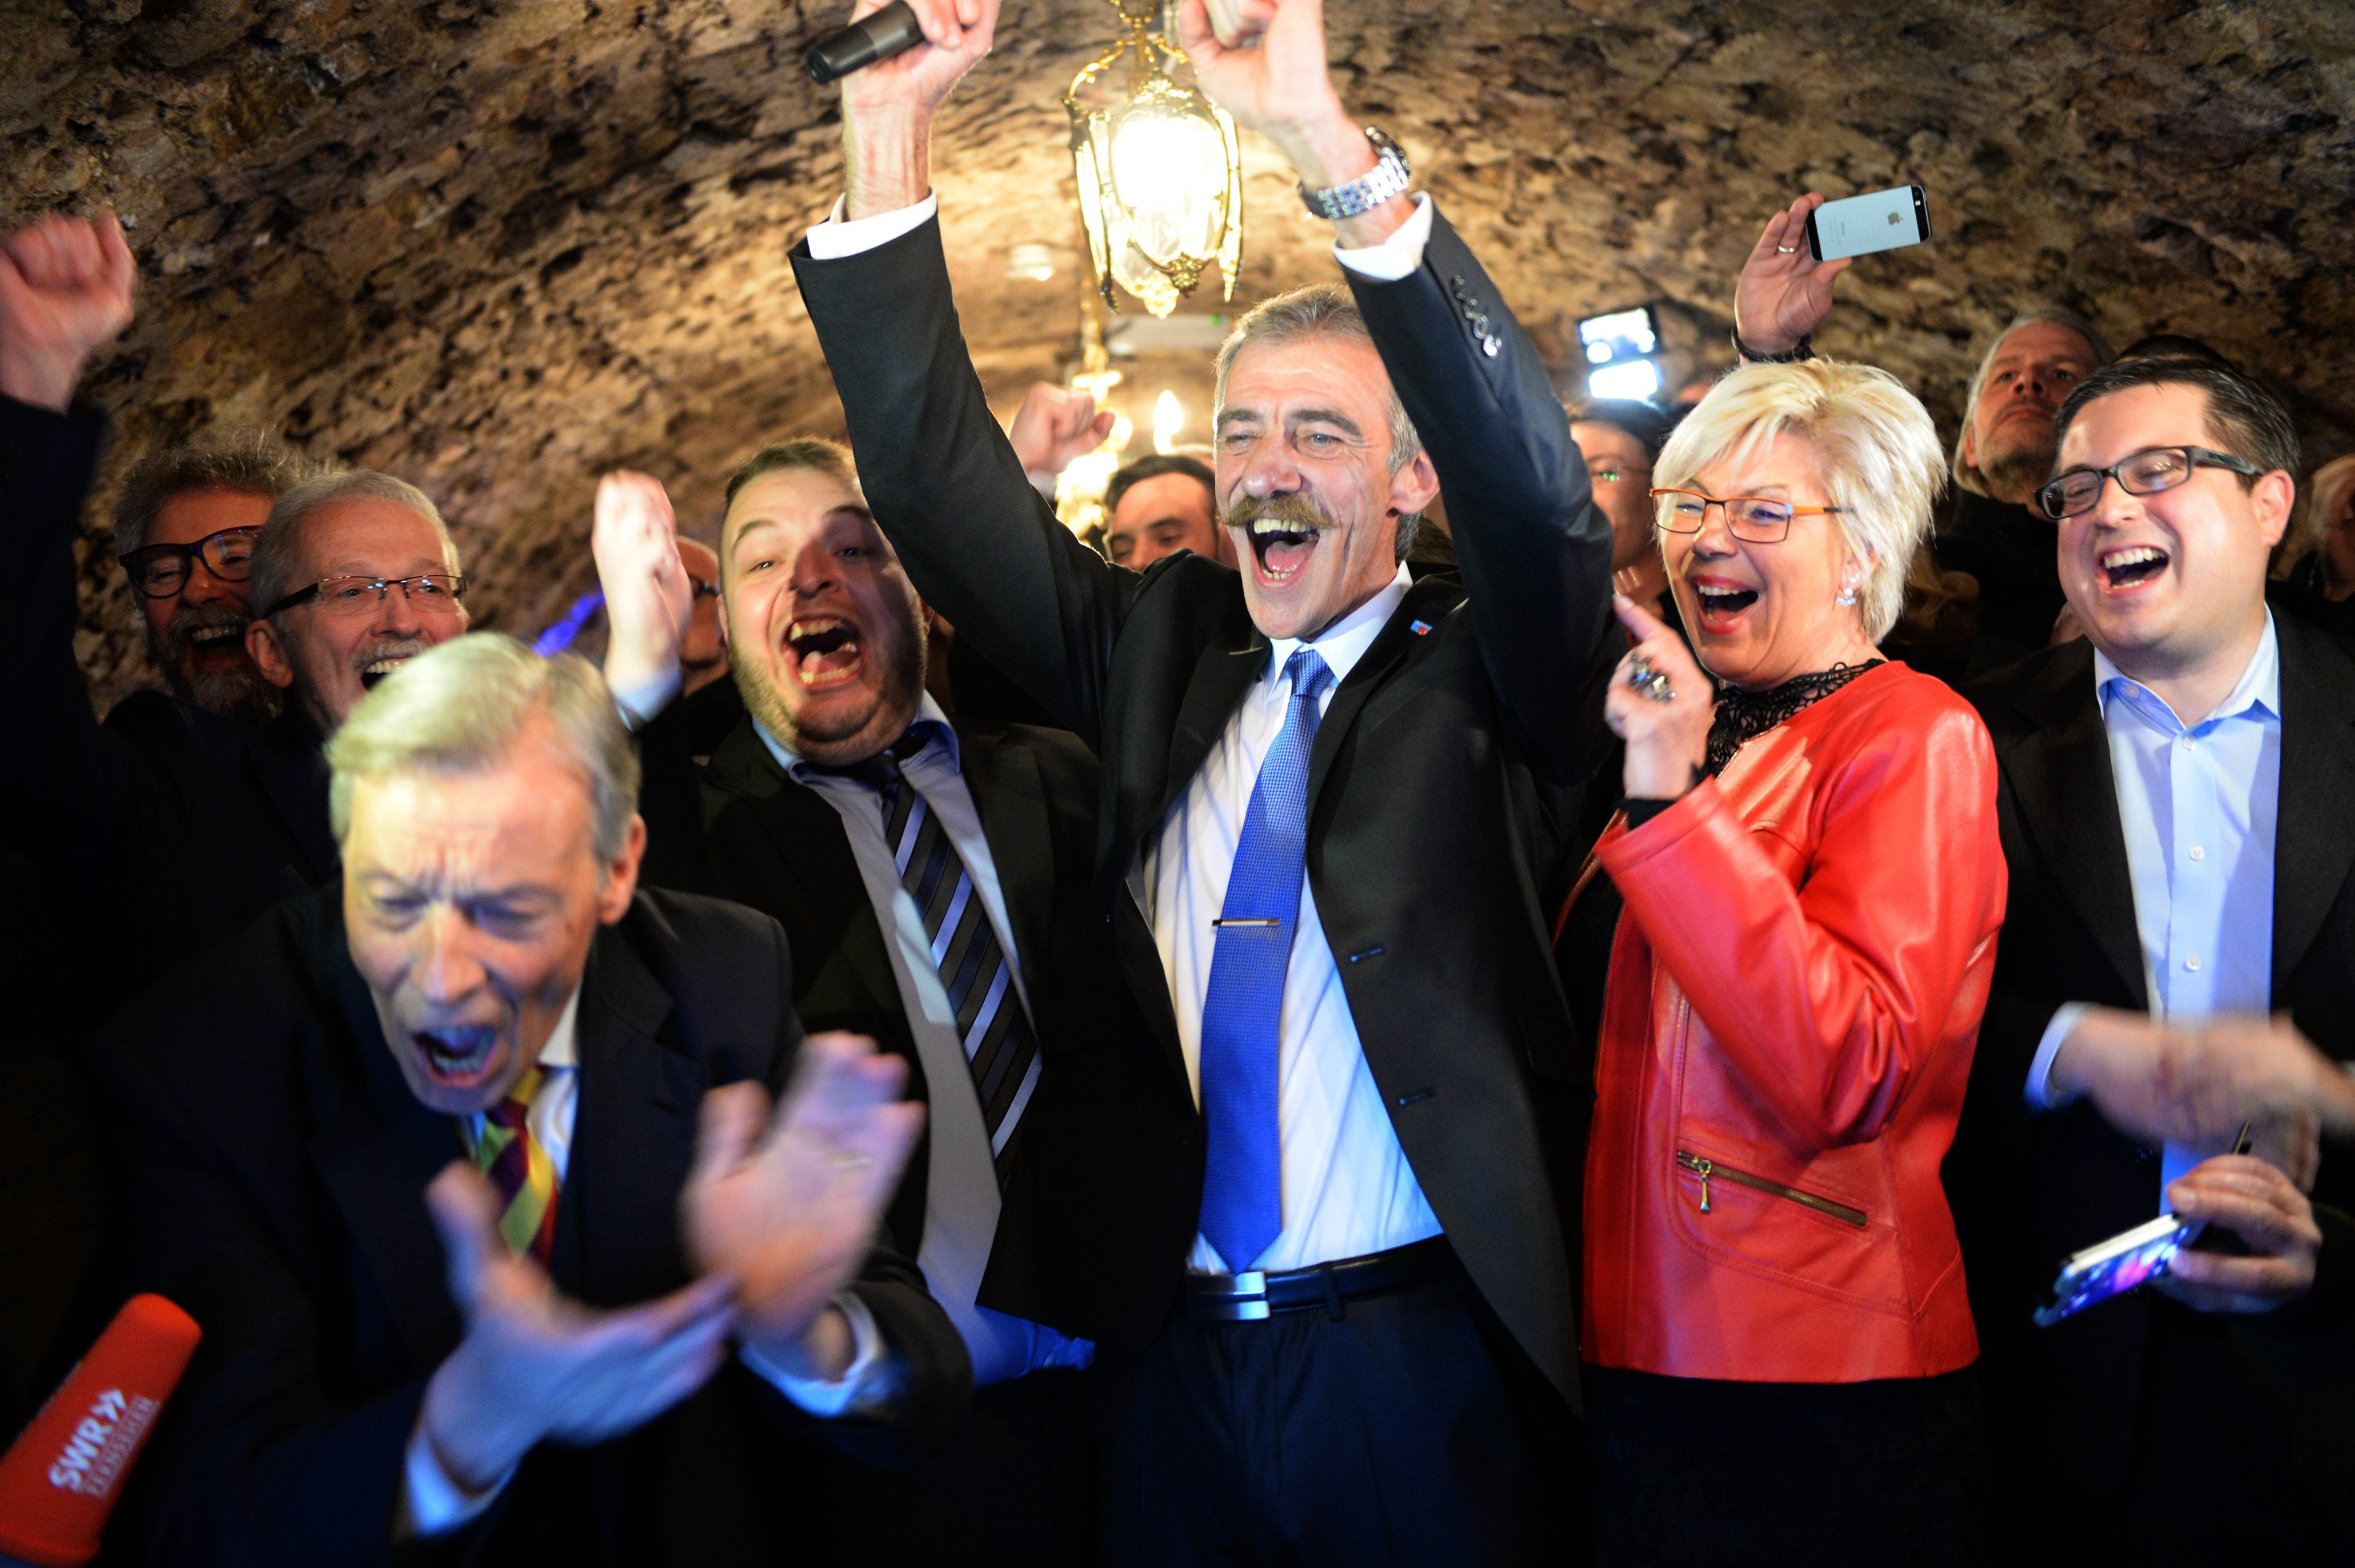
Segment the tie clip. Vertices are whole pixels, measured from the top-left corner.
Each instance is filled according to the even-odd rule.
[[[1214,918],[1210,923],[1215,928],[1238,927],[1274,927],[1281,923],[1275,917],[1231,917],[1227,918]]]

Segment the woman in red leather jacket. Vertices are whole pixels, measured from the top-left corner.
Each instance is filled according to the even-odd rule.
[[[1659,537],[1672,592],[1693,647],[1633,604],[1619,606],[1635,646],[1613,677],[1607,720],[1625,742],[1625,807],[1599,841],[1573,909],[1593,931],[1592,899],[1622,901],[1604,978],[1584,1213],[1584,1328],[1600,1562],[1908,1563],[1965,1560],[1977,1438],[1969,1367],[1977,1354],[1957,1242],[1939,1177],[1962,1102],[2005,903],[1991,744],[1974,711],[1939,682],[1879,657],[1945,474],[1942,452],[1920,402],[1882,371],[1822,360],[1742,368],[1721,382],[1671,438],[1656,468]]]

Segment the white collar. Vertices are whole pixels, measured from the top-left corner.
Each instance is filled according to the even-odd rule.
[[[920,700],[910,728],[928,722],[934,727],[934,742],[946,747],[952,767],[961,772],[960,744],[949,718],[928,691],[920,694]],[[807,784],[806,773],[799,771],[813,766],[769,731],[757,718],[753,721],[757,735],[789,777]]]
[[[1290,638],[1273,639],[1266,679],[1271,686],[1280,679],[1286,662],[1301,647],[1312,647],[1325,662],[1337,687],[1345,680],[1401,603],[1412,582],[1407,565],[1401,560],[1393,578],[1363,604],[1329,627],[1311,642]]]

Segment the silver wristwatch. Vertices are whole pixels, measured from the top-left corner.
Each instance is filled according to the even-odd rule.
[[[1304,184],[1298,188],[1305,204],[1317,217],[1335,221],[1360,215],[1409,190],[1411,171],[1404,153],[1393,140],[1378,127],[1367,126],[1364,133],[1380,156],[1376,165],[1365,175],[1349,182],[1322,189],[1311,189]]]

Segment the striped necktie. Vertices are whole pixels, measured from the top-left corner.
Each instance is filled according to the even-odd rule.
[[[1007,1179],[1019,1118],[1034,1093],[1040,1068],[1036,1040],[999,940],[968,869],[936,815],[901,772],[900,762],[921,752],[923,739],[912,732],[882,753],[836,771],[872,787],[880,797],[884,837],[903,886],[915,901],[977,1095],[999,1186]]]
[[[500,1195],[501,1206],[500,1232],[512,1254],[519,1256],[527,1252],[545,1267],[550,1262],[559,1188],[553,1165],[544,1147],[530,1133],[527,1119],[530,1104],[544,1080],[543,1070],[535,1064],[498,1104],[485,1113],[483,1125],[474,1139],[474,1159]]]

